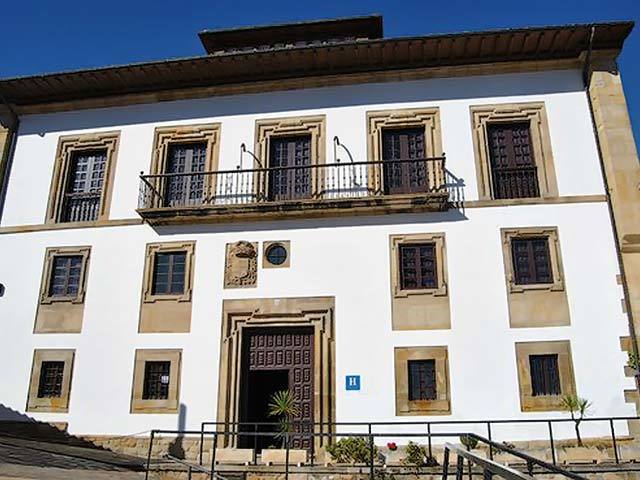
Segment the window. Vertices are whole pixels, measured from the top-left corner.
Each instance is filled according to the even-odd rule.
[[[312,162],[311,155],[311,135],[290,137],[273,137],[270,142],[268,200],[273,201],[307,198],[311,196],[311,167]],[[302,167],[300,168],[289,168],[291,167]]]
[[[290,256],[289,252],[290,248],[290,241],[270,241],[263,243],[263,260],[262,264],[263,268],[285,268],[290,266]]]
[[[514,275],[516,285],[544,284],[553,283],[553,279],[550,255],[549,249],[548,238],[544,237],[531,237],[527,238],[515,238],[511,240]]]
[[[542,411],[559,411],[564,410],[562,399],[564,395],[573,395],[577,392],[573,370],[570,342],[562,340],[554,341],[530,342],[517,342],[515,346],[521,410],[525,412]]]
[[[409,401],[426,400],[432,400],[436,399],[436,387],[435,364],[435,360],[432,359],[428,360],[408,360],[408,371]]]
[[[324,185],[324,169],[312,167],[325,164],[325,124],[326,120],[324,115],[312,116],[277,118],[255,121],[256,139],[254,151],[257,157],[253,168],[267,168],[266,179],[261,172],[256,172],[253,179],[255,188],[256,201],[271,201],[275,202],[313,198],[321,196]]]
[[[404,290],[425,289],[437,288],[436,254],[436,248],[434,243],[427,243],[423,244],[415,244],[401,245],[399,249],[400,259],[400,268],[401,288]]]
[[[177,413],[179,406],[180,376],[181,364],[181,350],[139,349],[135,353],[133,381],[131,404],[131,413]]]
[[[171,361],[145,361],[144,384],[142,399],[145,400],[161,400],[168,399],[170,378],[170,371]]]
[[[61,247],[46,249],[34,333],[81,333],[86,287],[89,267],[90,247]]]
[[[451,414],[449,379],[447,346],[414,346],[412,347],[394,347],[396,416]]]
[[[399,194],[423,192],[427,191],[427,170],[425,160],[425,149],[424,128],[405,128],[401,129],[384,129],[382,137],[382,149],[384,194]]]
[[[61,255],[53,257],[49,289],[49,295],[52,297],[74,297],[78,294],[82,270],[83,258],[81,255]]]
[[[561,391],[558,366],[558,354],[545,354],[543,355],[533,355],[529,356],[532,390],[532,396],[549,395],[560,395]]]
[[[107,150],[97,151],[79,151],[74,153],[72,157],[63,207],[62,222],[91,221],[97,220],[98,216],[107,160]]]
[[[528,103],[484,105],[470,107],[479,200],[557,197],[558,193],[548,122],[544,102],[530,102]]]
[[[46,222],[88,222],[108,219],[109,208],[115,162],[119,140],[119,132],[109,132],[105,133],[60,137],[50,195]]]
[[[145,203],[145,208],[176,208],[200,205],[204,203],[214,203],[216,192],[216,176],[204,173],[217,171],[221,127],[219,123],[198,125],[186,125],[156,128],[150,170],[152,176],[148,180],[151,186],[158,194],[153,196],[149,203]]]
[[[59,398],[62,394],[62,390],[64,367],[64,361],[42,361],[40,368],[40,376],[37,397],[40,398]]]
[[[184,293],[185,279],[186,252],[160,252],[155,254],[153,277],[153,286],[152,291],[153,295],[176,295]]]
[[[517,123],[506,123],[489,124],[487,128],[493,188],[493,198],[500,199],[539,197],[537,170],[531,146],[529,122],[519,122]]]
[[[197,205],[202,203],[204,198],[205,176],[197,173],[205,171],[207,156],[207,142],[202,142],[191,144],[174,144],[170,146],[167,161],[166,174],[181,174],[179,175],[166,177],[165,192],[165,206]]]
[[[421,193],[440,188],[443,181],[443,162],[433,159],[443,156],[439,108],[422,108],[373,111],[367,112],[367,159],[377,163],[370,168],[367,182],[369,191],[375,195],[383,194],[387,195]]]
[[[392,319],[392,329],[397,330],[409,330],[446,329],[450,328],[450,310],[447,279],[447,265],[444,233],[412,233],[414,234],[390,235],[390,276]]]
[[[63,413],[68,412],[69,406],[74,354],[74,350],[51,349],[47,350],[36,349],[34,353],[27,401],[27,411],[52,412]]]
[[[195,251],[195,242],[170,242],[147,244],[146,248],[139,325],[139,333],[186,333],[190,331],[192,300],[193,274]]]

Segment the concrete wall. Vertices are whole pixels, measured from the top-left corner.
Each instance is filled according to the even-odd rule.
[[[617,262],[606,202],[480,208],[425,214],[153,228],[144,225],[0,235],[0,280],[7,288],[0,302],[2,329],[0,404],[24,411],[34,348],[76,348],[69,413],[33,415],[47,421],[68,421],[70,432],[86,434],[130,434],[156,428],[177,428],[178,415],[129,414],[135,348],[183,348],[181,399],[186,408],[186,428],[198,428],[201,421],[215,419],[222,299],[229,298],[336,296],[336,416],[338,421],[407,420],[394,414],[393,347],[448,345],[452,414],[438,419],[511,418],[542,418],[558,414],[524,414],[520,412],[514,342],[570,339],[578,393],[593,401],[592,415],[633,415],[635,409],[623,399],[623,390],[634,385],[623,373],[626,356],[618,341],[629,332],[621,309]],[[443,142],[449,172],[464,180],[466,200],[478,198],[469,109],[471,105],[544,100],[547,110],[560,196],[604,194],[603,185],[585,94],[577,70],[544,73],[429,80],[399,84],[365,85],[209,99],[24,117],[21,123],[2,227],[43,223],[58,135],[111,130],[122,130],[110,219],[137,218],[138,172],[148,171],[155,126],[222,121],[220,169],[236,168],[242,142],[253,146],[255,119],[321,113],[327,115],[327,159],[333,161],[332,138],[337,134],[358,161],[366,158],[365,111],[438,105],[441,110]],[[558,227],[572,325],[566,328],[509,329],[500,227],[554,226]],[[446,232],[452,327],[441,331],[391,331],[389,235],[397,233]],[[194,288],[191,332],[187,334],[137,334],[145,243],[188,239],[196,242]],[[92,250],[82,334],[32,334],[45,247],[91,245]],[[256,289],[222,290],[225,243],[239,241],[291,240],[290,269],[259,269]],[[544,437],[547,426],[522,428],[517,436],[511,427],[500,427],[505,436]],[[362,391],[345,392],[344,375],[361,374]],[[591,433],[609,432],[604,424]],[[569,427],[557,429],[571,436]]]

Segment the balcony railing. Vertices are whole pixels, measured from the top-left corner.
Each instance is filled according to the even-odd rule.
[[[535,166],[525,167],[493,169],[492,173],[493,179],[494,198],[499,199],[528,198],[539,197],[539,188],[537,174],[537,170]]]
[[[88,193],[69,193],[65,194],[62,216],[63,222],[74,222],[93,221],[97,219],[99,215],[101,191]]]
[[[219,171],[144,175],[140,176],[139,212],[144,216],[153,212],[157,213],[185,210],[232,207],[254,207],[276,205],[289,209],[316,204],[320,207],[324,204],[336,205],[351,200],[378,198],[420,197],[427,201],[431,198],[440,202],[447,198],[445,174],[445,156],[421,159],[356,162]]]

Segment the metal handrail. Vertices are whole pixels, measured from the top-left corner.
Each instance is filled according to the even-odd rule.
[[[265,173],[282,170],[317,169],[327,168],[333,166],[340,166],[377,165],[403,163],[412,163],[424,161],[442,161],[442,167],[444,170],[446,159],[446,156],[431,157],[407,159],[379,160],[362,161],[345,163],[338,162],[292,166],[282,166],[261,168],[245,169],[220,170],[210,171],[151,174],[140,174],[140,178],[160,178],[184,176],[195,176],[202,175],[225,174],[252,173]]]
[[[443,465],[443,480],[447,479],[449,466],[449,451],[455,452],[458,457],[456,468],[456,478],[461,479],[463,475],[463,463],[461,460],[467,459],[470,464],[475,464],[482,468],[483,472],[483,477],[486,479],[491,478],[492,475],[497,475],[508,480],[533,480],[533,476],[527,475],[507,466],[499,464],[491,460],[482,457],[464,449],[449,443],[445,443],[445,454]]]

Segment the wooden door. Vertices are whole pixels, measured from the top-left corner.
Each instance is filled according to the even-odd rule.
[[[270,148],[269,165],[270,169],[268,179],[268,200],[275,201],[302,199],[311,197],[312,191],[311,147],[311,136],[274,137],[270,139]]]
[[[165,206],[177,206],[198,205],[202,203],[204,195],[205,176],[199,173],[205,171],[207,147],[206,143],[195,143],[191,144],[175,144],[170,146],[167,159],[166,174],[187,174],[168,177],[165,184]]]
[[[427,171],[425,157],[424,128],[403,128],[403,129],[383,130],[383,178],[385,194],[401,194],[425,192],[428,187]]]
[[[280,379],[285,371],[288,388],[293,394],[299,414],[293,419],[296,423],[293,430],[300,433],[313,431],[314,413],[314,369],[313,328],[289,328],[273,329],[253,328],[247,330],[243,338],[244,345],[243,374],[242,380],[244,401],[241,416],[242,421],[259,419],[262,413],[249,411],[249,406],[260,406],[251,400],[252,394],[259,393],[267,397],[274,391],[282,389]],[[248,381],[254,372],[261,372],[271,376],[272,381],[266,380],[271,386],[271,392],[262,385],[259,392],[256,391],[257,386]],[[292,448],[311,448],[313,437],[295,437],[291,442]],[[261,421],[273,422],[277,419],[267,417]],[[266,379],[254,376],[261,381]]]

